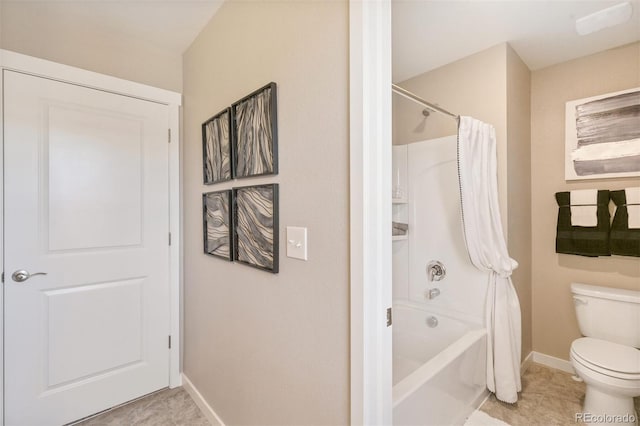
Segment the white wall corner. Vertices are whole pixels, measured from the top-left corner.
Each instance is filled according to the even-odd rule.
[[[207,402],[202,395],[184,373],[182,375],[182,380],[183,386],[185,390],[191,397],[195,403],[210,423],[214,426],[225,426],[225,424],[220,417]]]

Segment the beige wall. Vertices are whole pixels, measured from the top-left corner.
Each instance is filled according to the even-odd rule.
[[[512,48],[507,45],[507,153],[508,193],[507,197],[508,221],[507,229],[509,254],[520,263],[513,275],[513,281],[519,297],[522,315],[522,358],[526,357],[532,350],[532,303],[531,270],[531,164],[530,88],[531,74],[528,68]]]
[[[514,274],[513,279],[521,303],[523,336],[522,353],[524,358],[531,350],[531,273],[530,154],[530,109],[529,105],[530,85],[530,71],[508,44],[501,44],[399,83],[403,87],[429,101],[457,114],[471,116],[493,125],[496,129],[498,165],[498,182],[502,220],[511,256],[518,260],[520,266]],[[457,130],[455,120],[433,111],[426,120],[422,114],[422,107],[398,95],[393,96],[393,143],[399,145],[455,134]]]
[[[608,179],[566,182],[564,178],[565,102],[640,86],[640,42],[546,68],[532,73],[531,105],[532,149],[532,194],[533,320],[533,346],[535,351],[567,360],[571,342],[580,335],[576,321],[570,291],[570,282],[576,282],[640,290],[640,262],[638,258],[614,256],[610,257],[589,258],[555,253],[555,237],[557,214],[557,207],[554,197],[554,192],[588,188],[605,189],[619,189],[640,184],[640,179]]]
[[[227,424],[292,425],[343,425],[349,423],[349,383],[348,96],[348,2],[226,2],[184,55],[184,329],[184,372]],[[209,186],[202,185],[201,122],[271,80],[278,84],[278,110],[280,175],[273,177],[262,177]],[[275,275],[202,254],[201,196],[203,192],[266,182],[280,182],[280,273]],[[286,258],[285,226],[308,226],[309,262]]]
[[[0,48],[44,59],[157,87],[180,92],[182,88],[182,59],[180,54],[171,53],[165,49],[122,34],[105,33],[79,19],[68,16],[68,12],[62,13],[56,2],[36,1],[0,1]],[[78,2],[77,7],[83,7],[82,2]],[[84,7],[92,7],[85,3]]]
[[[507,44],[501,44],[491,48],[401,82],[396,83],[426,100],[456,114],[471,116],[495,126],[498,140],[506,140],[506,72]],[[394,145],[400,145],[455,134],[457,131],[456,122],[447,116],[434,112],[426,119],[422,114],[423,107],[399,95],[393,94],[393,115]]]

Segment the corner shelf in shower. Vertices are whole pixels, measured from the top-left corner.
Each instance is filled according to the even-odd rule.
[[[404,207],[393,208],[393,216],[394,220],[405,223],[409,222],[408,221],[407,212],[404,206],[408,205],[408,199],[405,197],[401,198],[392,198],[392,204],[395,206],[402,206]],[[402,241],[408,239],[408,233],[404,235],[400,235],[392,236],[392,241]]]

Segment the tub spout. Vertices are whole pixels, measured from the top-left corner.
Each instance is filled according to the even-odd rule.
[[[426,298],[430,300],[440,295],[440,290],[437,288],[430,288],[425,294]]]

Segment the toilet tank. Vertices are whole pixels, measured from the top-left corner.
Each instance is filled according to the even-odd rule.
[[[640,291],[634,291],[576,283],[572,283],[571,288],[578,324],[582,335],[630,346],[640,349]]]

